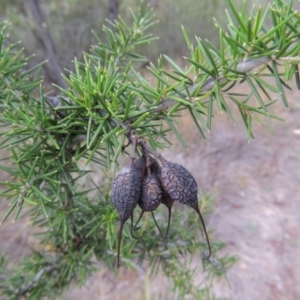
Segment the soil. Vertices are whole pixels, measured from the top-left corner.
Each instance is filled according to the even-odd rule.
[[[234,300],[251,300],[255,299],[274,300],[280,299],[291,300],[300,299],[300,198],[300,112],[299,91],[288,94],[290,101],[290,109],[285,109],[281,103],[277,103],[275,113],[286,119],[288,123],[267,119],[265,125],[254,125],[255,140],[248,142],[247,133],[240,121],[236,126],[232,125],[225,115],[216,115],[212,132],[204,142],[185,114],[182,119],[182,130],[190,147],[188,151],[183,149],[176,141],[172,148],[165,151],[164,156],[185,166],[194,176],[202,191],[213,195],[216,203],[216,208],[208,223],[210,228],[215,228],[214,236],[227,243],[224,253],[238,256],[239,260],[227,274],[230,286],[225,280],[215,284],[214,294]],[[167,279],[161,276],[150,278],[147,270],[134,271],[122,269],[117,276],[104,268],[88,280],[86,286],[81,289],[73,288],[66,292],[60,299],[99,299],[103,300],[126,299],[173,299],[170,290],[170,284]],[[8,250],[14,257],[18,257],[34,242],[26,224],[18,222],[14,223],[6,222],[0,228],[1,250]],[[197,265],[197,259],[193,262]]]

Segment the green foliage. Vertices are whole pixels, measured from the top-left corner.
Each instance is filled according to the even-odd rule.
[[[72,282],[82,285],[95,269],[97,259],[113,269],[116,255],[116,234],[118,218],[109,198],[111,174],[107,173],[107,181],[101,186],[94,185],[90,188],[83,188],[80,183],[91,179],[84,165],[92,162],[107,172],[118,163],[119,156],[126,153],[123,148],[129,127],[147,141],[152,149],[162,149],[170,145],[165,132],[171,131],[184,147],[188,147],[177,129],[180,110],[188,109],[201,135],[205,138],[205,131],[210,131],[215,109],[225,112],[234,120],[228,100],[237,105],[250,137],[254,136],[250,125],[260,115],[278,118],[268,111],[273,102],[270,92],[279,94],[284,104],[288,104],[284,89],[293,76],[299,81],[297,65],[299,61],[299,14],[293,10],[292,2],[277,0],[264,11],[260,8],[254,9],[247,16],[245,7],[240,14],[229,0],[231,12],[227,14],[229,25],[229,34],[216,22],[220,37],[220,50],[208,41],[197,38],[194,46],[183,29],[183,35],[191,56],[185,59],[191,64],[187,69],[183,69],[167,56],[159,57],[157,66],[151,65],[148,69],[156,81],[155,87],[136,70],[136,63],[142,61],[143,57],[135,51],[136,46],[147,44],[154,38],[146,32],[154,23],[150,8],[141,6],[137,13],[132,13],[132,27],[121,19],[103,29],[106,41],[96,36],[98,42],[84,57],[81,62],[75,60],[74,72],[70,71],[66,79],[69,85],[68,89],[59,88],[62,94],[54,97],[45,95],[39,74],[40,66],[24,71],[28,58],[24,58],[22,50],[18,50],[16,45],[5,45],[7,25],[3,23],[0,28],[0,96],[1,148],[8,149],[11,156],[4,159],[0,168],[11,175],[11,181],[1,182],[3,189],[1,195],[12,204],[3,221],[14,213],[14,217],[29,216],[34,227],[39,228],[39,237],[43,250],[35,251],[13,270],[6,265],[7,258],[1,258],[0,277],[0,291],[10,299],[37,299],[58,294]],[[174,213],[168,241],[163,244],[153,221],[145,221],[146,232],[141,240],[132,240],[128,226],[124,230],[124,242],[121,250],[123,265],[137,269],[142,262],[148,261],[153,274],[161,268],[173,281],[175,294],[182,298],[189,294],[195,299],[211,299],[211,288],[214,278],[222,277],[237,259],[231,256],[222,256],[218,253],[225,245],[216,241],[212,242],[213,258],[210,263],[202,261],[206,287],[192,285],[193,270],[189,269],[189,259],[206,246],[200,236],[197,216],[186,211]],[[231,92],[232,87],[241,80],[249,85],[250,92],[244,95]],[[200,200],[203,215],[211,213],[212,200],[207,196]],[[265,77],[275,77],[277,88],[271,85]],[[267,28],[264,21],[270,16],[272,20],[272,26]],[[164,69],[164,59],[174,70]],[[252,95],[256,98],[256,105],[249,101]],[[261,92],[267,97],[268,103],[263,100]]]

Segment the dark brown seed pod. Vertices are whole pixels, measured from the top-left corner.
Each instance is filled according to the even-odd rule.
[[[141,170],[136,167],[132,158],[131,163],[122,169],[120,173],[116,177],[113,182],[112,186],[111,195],[114,205],[118,211],[121,220],[120,225],[118,236],[118,247],[117,266],[119,269],[120,263],[120,247],[123,227],[125,222],[130,218],[140,198],[142,182],[142,174]]]
[[[142,188],[141,195],[140,199],[138,203],[142,210],[140,215],[133,229],[136,230],[137,225],[143,216],[144,212],[153,212],[160,205],[163,194],[163,190],[162,189],[161,184],[158,178],[158,174],[154,170],[153,165],[155,164],[159,167],[157,163],[149,156],[147,157],[148,154],[143,153],[143,157],[139,158],[136,164],[139,168],[144,164],[145,168],[141,167],[144,171],[142,183]],[[154,217],[157,228],[161,231]],[[145,164],[149,164],[146,167]]]
[[[198,205],[197,184],[190,172],[180,165],[166,160],[160,156],[159,158],[162,164],[160,175],[161,184],[166,194],[174,201],[178,201],[189,206],[194,209],[197,213],[199,217],[202,224],[208,245],[209,251],[209,255],[205,258],[208,259],[211,255],[211,248],[208,236],[203,218]],[[167,206],[172,205],[169,199],[168,200],[169,202]]]
[[[135,162],[135,165],[137,169],[141,172],[143,173],[141,174],[145,174],[146,163],[146,159],[144,155],[142,155],[142,156],[138,158]]]
[[[146,168],[146,174],[143,178],[142,183],[142,190],[140,199],[138,203],[142,210],[147,212],[152,211],[153,211],[158,207],[161,202],[162,197],[163,195],[163,191],[159,180],[157,176],[154,172],[151,172],[151,170],[150,166]]]
[[[168,222],[167,229],[165,234],[163,234],[155,218],[153,211],[151,212],[155,223],[161,234],[165,236],[164,237],[162,241],[165,241],[167,238],[169,230],[171,217],[172,213],[172,207],[174,203],[174,200],[165,192],[163,192],[163,195],[161,199],[161,203],[165,205],[168,209]],[[156,175],[159,180],[161,176],[161,168],[156,161],[154,161],[151,167],[152,167],[152,173]]]
[[[191,207],[195,209],[198,205],[197,184],[195,180],[191,174],[182,166],[176,163],[170,162],[161,157],[160,158],[162,165],[160,176],[161,182],[163,187],[165,191],[173,200],[178,201]]]

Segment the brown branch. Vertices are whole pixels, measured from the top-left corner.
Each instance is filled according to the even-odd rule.
[[[35,21],[36,25],[33,29],[33,34],[35,35],[36,39],[44,50],[49,61],[45,66],[47,70],[47,75],[53,83],[57,84],[64,88],[68,87],[66,83],[62,77],[63,70],[59,62],[59,60],[56,47],[51,34],[47,26],[45,18],[44,18],[40,7],[39,0],[27,0],[27,5],[26,7],[32,16]]]

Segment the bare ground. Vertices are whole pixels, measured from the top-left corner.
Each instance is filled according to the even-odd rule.
[[[217,207],[211,221],[212,228],[216,228],[216,235],[228,244],[225,252],[237,254],[240,258],[239,262],[229,272],[228,276],[232,288],[218,286],[216,290],[220,296],[226,296],[231,299],[300,299],[300,288],[297,283],[300,279],[299,233],[298,229],[300,225],[300,205],[299,201],[300,193],[300,136],[296,134],[300,126],[299,114],[300,106],[294,99],[291,110],[276,111],[290,123],[283,123],[268,120],[267,126],[255,126],[255,134],[256,140],[248,143],[240,126],[235,127],[221,117],[208,143],[198,142],[193,144],[191,148],[191,159],[185,163],[197,175],[199,183],[205,191],[216,195]],[[194,164],[192,156],[197,157],[198,163]]]
[[[248,300],[257,299],[271,300],[283,299],[288,300],[300,299],[300,190],[300,136],[297,131],[300,127],[300,112],[299,91],[289,95],[292,107],[288,110],[284,109],[278,104],[276,113],[285,118],[290,123],[268,120],[266,125],[255,126],[254,133],[256,139],[248,143],[247,134],[241,123],[234,127],[223,115],[216,116],[214,132],[205,141],[200,138],[193,125],[187,121],[187,115],[182,118],[183,129],[190,149],[186,152],[176,141],[172,149],[165,152],[166,157],[187,167],[195,177],[202,190],[215,196],[216,209],[208,224],[217,230],[213,233],[220,239],[228,244],[224,252],[239,256],[239,262],[227,273],[231,288],[225,281],[217,283],[215,287],[215,294],[234,300]],[[170,283],[163,277],[149,278],[148,272],[123,270],[117,275],[103,268],[89,279],[86,286],[80,290],[76,288],[68,290],[60,299],[91,299],[111,300],[118,299],[173,299],[170,293]],[[34,241],[26,223],[18,222],[14,224],[7,222],[0,227],[0,251],[7,248],[14,257],[19,257]],[[200,263],[195,259],[195,264]]]

